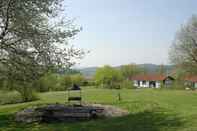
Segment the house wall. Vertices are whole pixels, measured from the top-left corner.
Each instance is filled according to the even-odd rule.
[[[140,83],[138,86],[138,82],[136,79],[135,81],[134,79],[133,84],[135,87],[144,88],[150,88],[150,81],[144,81],[146,82],[140,81],[139,82]],[[156,83],[156,87],[154,88],[160,88],[161,86],[161,82],[159,81],[154,82]]]
[[[197,81],[194,85],[194,88],[197,88]]]
[[[145,87],[143,85],[143,81],[140,81],[140,87]]]
[[[136,80],[133,81],[133,86],[138,87],[138,81]]]
[[[149,87],[149,81],[145,81],[144,83],[144,81],[140,81],[140,87],[147,88]]]
[[[149,81],[146,81],[146,83],[145,87],[149,88]]]
[[[138,84],[138,81],[136,80],[134,80],[133,83],[134,86],[137,87],[149,88],[149,81],[145,81],[145,84],[143,81],[139,81],[139,86]]]
[[[160,88],[161,86],[161,82],[160,81],[156,81],[156,87],[154,88]]]

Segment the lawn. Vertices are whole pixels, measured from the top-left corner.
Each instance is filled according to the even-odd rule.
[[[76,123],[68,123],[38,124],[39,123],[29,124],[15,123],[13,119],[13,114],[17,111],[27,107],[30,107],[35,105],[51,103],[65,103],[67,97],[65,92],[53,92],[43,93],[39,94],[40,100],[34,102],[18,104],[6,105],[0,106],[0,130],[5,131],[9,130],[10,131],[62,131],[197,131],[197,92],[191,91],[164,90],[154,90],[150,89],[136,90],[132,90],[126,89],[120,90],[96,89],[87,88],[83,90],[83,101],[90,103],[95,103],[108,104],[112,105],[129,110],[130,114],[127,116],[116,118],[112,118],[80,122]],[[118,91],[121,95],[122,101],[118,101]]]

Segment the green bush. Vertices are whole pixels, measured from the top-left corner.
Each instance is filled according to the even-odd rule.
[[[130,89],[134,89],[136,87],[133,86],[133,82],[132,82],[128,80],[123,80],[125,81],[121,82],[120,87],[123,88]]]
[[[8,104],[12,104],[19,103],[23,102],[23,100],[19,92],[15,91],[8,91],[10,92],[6,91],[0,91],[0,105]]]
[[[37,81],[34,83],[34,87],[35,86],[37,91],[41,92],[54,91],[60,91],[65,90],[65,87],[62,85],[63,81],[63,76],[57,74],[51,73],[47,73],[46,75],[42,77]]]
[[[85,86],[89,86],[87,87],[92,86],[96,86],[96,82],[92,80],[85,80],[82,85]]]
[[[172,85],[171,89],[175,89],[178,90],[176,89],[181,90],[185,90],[186,87],[184,86],[184,82],[177,80],[172,84]]]
[[[36,87],[36,91],[41,92],[48,92],[49,91],[49,87],[47,86],[46,85],[44,80],[43,79],[43,78],[40,79],[34,82],[34,87]]]
[[[72,81],[71,76],[67,75],[66,75],[62,77],[61,80],[60,86],[65,90],[72,86]]]
[[[51,73],[47,73],[47,74],[34,83],[35,88],[36,86],[37,91],[41,92],[54,91],[63,91],[72,86],[73,83],[77,84],[82,85],[83,81],[84,80],[82,75],[62,75]]]
[[[87,85],[85,84],[89,85],[86,83],[85,82],[85,77],[84,79],[83,75],[79,74],[69,75],[63,75],[52,73],[48,73],[42,77],[34,83],[34,87],[36,87],[36,90],[39,92],[56,91],[63,91],[70,87],[74,84],[76,84],[82,86]]]
[[[72,84],[75,84],[83,86],[85,79],[83,76],[84,75],[78,74],[73,75],[69,76],[71,77]]]
[[[23,102],[27,102],[31,101],[38,100],[38,96],[36,94],[35,90],[33,90],[33,87],[31,85],[27,84],[23,85],[19,85],[21,86],[16,89],[20,94],[22,98]]]
[[[38,98],[36,94],[32,89],[26,88],[21,88],[19,89],[21,90],[17,89],[19,91],[8,91],[6,90],[0,91],[0,105],[9,104],[13,104],[32,101],[39,99]]]

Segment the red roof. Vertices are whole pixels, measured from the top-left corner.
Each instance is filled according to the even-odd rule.
[[[169,76],[154,74],[143,75],[145,74],[141,75],[137,75],[130,78],[132,80],[142,80],[155,81],[162,81],[169,77]]]
[[[187,78],[186,76],[184,80],[193,82],[197,82],[197,76],[187,76]]]

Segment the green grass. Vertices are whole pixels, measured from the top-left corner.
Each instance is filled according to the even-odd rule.
[[[55,103],[65,103],[66,99],[66,92],[51,92],[39,94],[41,100],[33,102],[18,104],[6,105],[0,106],[0,130],[5,131],[9,130],[10,131],[62,131],[197,131],[197,92],[191,91],[164,90],[154,90],[150,89],[138,90],[130,90],[128,89],[120,90],[122,100],[120,103],[117,99],[118,90],[98,89],[85,88],[82,93],[84,101],[90,103],[95,103],[110,104],[122,108],[129,110],[130,114],[127,116],[117,118],[113,118],[100,120],[94,120],[86,122],[70,123],[66,123],[40,124],[36,123],[32,124],[26,124],[18,123],[14,122],[13,117],[14,113],[24,108],[29,107],[40,104]]]

